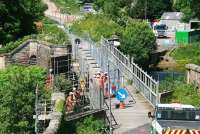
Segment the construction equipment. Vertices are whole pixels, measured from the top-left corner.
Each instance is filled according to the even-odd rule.
[[[154,114],[152,116],[151,112],[148,113],[148,117],[152,118],[152,127],[151,134],[200,134],[200,108],[195,108],[195,107],[191,105],[187,105],[174,103],[175,104],[160,104],[156,105]]]

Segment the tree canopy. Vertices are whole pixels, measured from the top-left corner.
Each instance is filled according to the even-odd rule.
[[[34,132],[34,120],[33,118],[34,112],[35,92],[36,86],[38,83],[39,89],[39,94],[45,95],[44,94],[44,90],[43,89],[45,80],[46,72],[45,70],[39,67],[34,66],[30,67],[17,66],[13,66],[4,70],[0,70],[0,123],[0,133],[3,134],[8,134],[17,133],[21,134],[24,133],[28,134]]]
[[[200,9],[199,11],[200,4],[200,0],[174,0],[173,8],[174,6],[175,10],[180,11],[184,13],[183,20],[184,21],[188,22],[191,19],[200,19]]]
[[[146,11],[147,19],[153,20],[154,19],[160,18],[160,17],[164,11],[171,11],[172,9],[172,5],[171,1],[167,0],[134,0],[136,1],[129,0],[123,1],[125,0],[108,0],[110,1],[104,0],[96,0],[95,3],[96,6],[103,9],[104,13],[108,14],[114,18],[112,19],[116,19],[116,17],[120,18],[124,16],[125,15],[131,17],[135,19],[144,19],[145,17],[145,9],[146,7]]]
[[[6,45],[5,44],[8,42],[16,39],[23,36],[34,32],[35,31],[34,22],[39,20],[42,18],[45,8],[44,4],[42,4],[41,0],[1,0],[0,3],[0,44]]]
[[[168,1],[166,0],[137,0],[137,2],[133,3],[132,4],[129,8],[128,11],[129,16],[131,16],[133,18],[141,19],[145,19],[145,11],[146,13],[146,18],[151,20],[155,19],[159,19],[163,13],[167,11],[171,11],[172,10],[171,8],[171,4],[169,0]]]
[[[155,49],[156,47],[156,42],[155,44],[156,39],[152,31],[149,26],[145,22],[141,21],[135,21],[137,20],[130,22],[126,27],[122,33],[122,38],[121,45],[120,47],[123,52],[134,58],[134,61],[140,65],[145,66],[150,57],[150,56]]]
[[[79,35],[88,36],[87,34],[89,34],[89,35],[93,41],[99,41],[101,39],[101,35],[102,36],[107,38],[114,34],[120,33],[121,31],[121,27],[111,19],[105,15],[89,15],[79,21],[74,23],[71,28],[73,32],[74,32]]]

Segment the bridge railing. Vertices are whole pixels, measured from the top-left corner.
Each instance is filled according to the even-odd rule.
[[[119,83],[124,83],[123,77],[122,79],[121,76],[125,76],[127,80],[132,80],[132,86],[137,90],[154,106],[158,103],[160,102],[159,91],[158,93],[159,87],[159,83],[150,76],[144,71],[136,64],[132,61],[125,55],[119,50],[111,44],[105,39],[102,39],[101,43],[99,44],[92,41],[91,41],[89,37],[86,38],[81,40],[85,40],[84,45],[88,45],[89,52],[91,55],[96,61],[98,65],[101,69],[103,71],[109,71],[111,76],[111,79],[115,81],[114,76],[115,78],[116,72],[112,70],[118,70],[120,74],[120,78],[116,78],[121,82]],[[110,62],[110,70],[108,70],[108,66],[107,66]]]
[[[159,82],[156,81],[144,71],[136,64],[132,61],[125,55],[119,50],[104,39],[99,46],[98,44],[97,44],[93,42],[90,42],[90,46],[89,46],[92,57],[96,59],[97,62],[101,69],[106,71],[108,62],[110,62],[110,64],[114,64],[114,65],[128,80],[132,80],[133,84],[131,85],[140,92],[150,103],[151,104],[154,106],[160,101],[159,96],[158,90],[159,88]]]

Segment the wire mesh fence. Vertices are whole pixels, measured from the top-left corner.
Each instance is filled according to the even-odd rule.
[[[82,41],[86,40],[90,43],[87,44],[89,52],[96,61],[99,68],[103,71],[109,71],[110,75],[111,81],[116,83],[116,85],[124,86],[124,83],[125,79],[132,80],[133,82],[132,86],[136,89],[141,92],[144,97],[154,106],[158,103],[159,103],[159,97],[158,93],[159,83],[156,81],[139,67],[139,66],[132,61],[115,47],[111,44],[105,39],[101,39],[103,40],[98,44],[90,40],[88,36],[85,36],[86,39],[81,39]],[[108,70],[107,66],[109,63],[110,69]],[[85,44],[83,45],[86,45],[86,41]]]

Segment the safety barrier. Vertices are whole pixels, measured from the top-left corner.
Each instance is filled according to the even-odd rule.
[[[131,62],[127,56],[126,56],[120,51],[106,40],[104,38],[98,48],[98,44],[95,43],[91,41],[90,42],[89,46],[91,55],[95,59],[102,70],[109,71],[112,78],[113,77],[114,78],[116,74],[117,73],[112,70],[119,70],[121,75],[125,76],[127,80],[132,80],[133,82],[132,86],[140,92],[150,103],[151,104],[154,106],[160,101],[158,90],[159,88],[159,82],[156,81],[139,67],[139,66],[132,61]],[[107,65],[109,64],[110,68],[110,70],[107,69]],[[120,78],[119,80],[123,83],[124,80]]]

